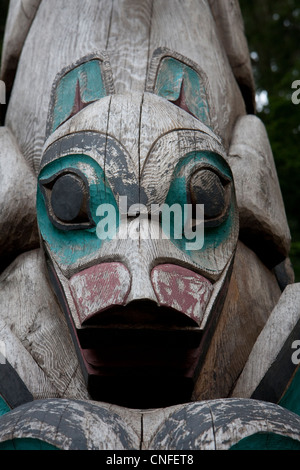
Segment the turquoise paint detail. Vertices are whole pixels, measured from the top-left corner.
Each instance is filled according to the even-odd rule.
[[[49,444],[46,442],[37,439],[27,438],[22,438],[18,439],[14,439],[0,443],[0,450],[60,450],[56,446]]]
[[[116,228],[118,232],[120,214],[115,198],[102,169],[95,160],[86,155],[69,155],[58,159],[45,166],[39,177],[39,181],[50,178],[66,168],[78,169],[84,174],[89,182],[91,216],[97,226],[92,228],[66,231],[55,227],[49,219],[43,194],[39,186],[37,193],[37,218],[42,237],[45,241],[56,260],[60,265],[71,266],[83,258],[92,257],[101,247],[104,242],[98,230],[108,233],[111,227],[105,227],[105,223],[112,219],[116,218],[117,224]],[[187,195],[187,181],[196,165],[203,164],[215,169],[232,181],[232,175],[229,167],[222,157],[212,152],[191,152],[177,163],[165,202],[166,206],[178,205],[181,210],[180,214],[181,238],[172,232],[174,225],[172,212],[171,217],[170,231],[163,225],[163,230],[178,248],[189,255],[194,262],[209,270],[218,270],[218,266],[212,266],[211,249],[217,254],[217,250],[222,250],[224,244],[229,238],[233,239],[232,234],[235,229],[236,211],[235,198],[232,198],[231,206],[227,218],[217,227],[205,228],[203,247],[196,248],[195,244],[200,238],[199,234],[193,239],[188,238],[184,232],[186,210],[184,206],[188,204]],[[102,212],[100,217],[99,207],[104,208],[108,203],[114,208],[115,216]],[[110,238],[105,239],[111,239],[114,234],[110,233]],[[193,244],[191,249],[188,244]]]
[[[191,152],[178,162],[174,171],[173,177],[165,203],[170,206],[174,204],[180,205],[182,209],[182,214],[184,211],[184,205],[190,203],[187,199],[187,177],[192,173],[191,163],[195,165],[203,163],[215,168],[232,181],[233,179],[231,171],[229,167],[222,157],[212,152]],[[190,240],[184,237],[184,220],[182,220],[182,233],[183,235],[181,239],[176,239],[173,232],[170,233],[167,228],[163,227],[165,232],[169,235],[173,243],[181,250],[185,252],[197,263],[198,261],[205,262],[201,254],[210,249],[222,248],[221,244],[225,242],[230,236],[234,227],[236,207],[233,200],[227,217],[218,227],[205,228],[204,239],[204,244],[201,250],[187,250],[186,245]],[[185,167],[189,167],[185,174]]]
[[[183,81],[185,100],[188,108],[192,114],[205,124],[209,126],[210,124],[209,107],[206,92],[206,90],[201,77],[196,71],[189,66],[171,57],[168,57],[162,60],[157,77],[154,93],[165,98],[170,101],[175,101],[179,98],[182,84]]]
[[[77,82],[79,83],[82,101],[88,103],[102,98],[106,96],[106,92],[101,73],[101,63],[97,60],[92,60],[81,65],[64,75],[60,81],[56,90],[56,97],[53,115],[53,123],[52,132],[63,122],[70,116],[74,105]]]
[[[241,440],[236,444],[231,447],[230,450],[300,450],[300,442],[288,437],[272,433],[256,433]]]
[[[11,411],[10,407],[7,404],[4,399],[0,396],[0,416],[1,416],[9,412],[10,411]]]
[[[37,215],[38,223],[42,237],[47,243],[51,251],[60,263],[70,265],[76,262],[82,258],[90,255],[101,248],[103,241],[99,239],[96,233],[96,227],[87,229],[66,231],[58,229],[53,225],[48,217],[47,211],[43,194],[38,186],[37,193]],[[90,201],[90,209],[92,218],[96,225],[100,220],[97,213],[99,205],[106,203],[110,204],[115,208],[117,216],[117,225],[119,221],[119,213],[116,201],[102,169],[95,160],[85,155],[70,155],[61,158],[47,165],[42,171],[39,176],[39,181],[49,178],[65,168],[72,168],[80,170],[86,177],[89,181]]]
[[[300,415],[300,368],[298,368],[290,385],[279,402],[279,405],[297,414],[298,415]]]

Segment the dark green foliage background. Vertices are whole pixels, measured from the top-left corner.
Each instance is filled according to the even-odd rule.
[[[292,236],[291,259],[295,270],[296,280],[300,282],[300,135],[300,105],[294,105],[291,100],[293,81],[300,79],[300,0],[239,0],[244,19],[245,29],[250,51],[253,58],[252,62],[257,91],[267,90],[269,102],[262,111],[257,113],[266,125],[274,155]],[[2,39],[9,0],[0,0],[0,52],[2,48]]]
[[[255,59],[252,62],[257,91],[264,90],[268,92],[269,103],[258,115],[266,125],[274,156],[291,232],[292,236],[291,259],[295,270],[296,280],[300,282],[300,105],[293,104],[291,100],[292,90],[291,86],[294,81],[300,79],[300,0],[239,0],[244,19],[246,38],[247,36],[250,51]]]

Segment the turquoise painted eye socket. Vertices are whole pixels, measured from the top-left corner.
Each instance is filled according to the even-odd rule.
[[[101,248],[103,241],[96,235],[96,222],[100,219],[97,215],[98,207],[104,204],[111,204],[115,209],[118,218],[118,207],[113,193],[102,169],[96,161],[87,155],[71,154],[59,158],[48,164],[41,170],[37,192],[37,219],[41,237],[47,248],[52,254],[57,263],[67,267],[78,262],[82,259],[93,259],[95,252]],[[60,203],[66,204],[70,194],[70,187],[73,194],[74,207],[69,208],[68,214],[64,207],[60,207]],[[64,177],[73,177],[72,182]]]
[[[175,168],[165,202],[166,206],[181,208],[182,220],[182,232],[179,237],[179,230],[175,231],[171,228],[167,233],[174,244],[181,250],[185,252],[198,264],[205,269],[216,273],[222,270],[235,248],[238,236],[238,214],[232,173],[224,158],[215,153],[207,151],[196,151],[188,154],[179,161]],[[192,231],[184,232],[187,226],[192,227]],[[197,243],[197,236],[199,241],[203,235],[203,244]],[[203,212],[196,210],[203,207]],[[188,210],[192,205],[192,211]],[[203,227],[203,233],[200,232]]]
[[[90,200],[89,187],[86,178],[80,170],[76,170],[72,168],[67,168],[49,178],[40,180],[39,184],[45,200],[48,216],[54,226],[62,230],[76,230],[90,228],[95,225],[91,215],[89,200]]]

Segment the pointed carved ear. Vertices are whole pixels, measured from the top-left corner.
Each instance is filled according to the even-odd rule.
[[[151,92],[163,97],[188,112],[209,127],[211,127],[211,118],[212,108],[208,80],[205,74],[198,65],[189,59],[177,53],[166,48],[160,48],[154,51],[149,70],[146,87],[146,91]]]
[[[46,132],[46,139],[52,133],[61,125],[89,104],[106,96],[114,93],[113,79],[109,60],[105,52],[88,55],[82,58],[78,61],[70,66],[62,70],[56,77],[52,89]]]

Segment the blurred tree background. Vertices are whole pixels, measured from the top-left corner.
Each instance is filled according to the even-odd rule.
[[[250,51],[257,92],[257,114],[266,125],[273,152],[292,236],[292,244],[290,256],[295,272],[296,280],[300,282],[300,105],[293,104],[291,98],[293,92],[292,83],[300,78],[300,0],[239,0],[244,19],[245,31]]]
[[[246,36],[247,36],[257,90],[257,114],[265,124],[268,132],[275,160],[292,236],[291,259],[295,270],[296,280],[300,282],[300,146],[300,105],[293,104],[291,99],[293,82],[300,79],[300,0],[239,0],[244,19]],[[2,48],[2,39],[9,0],[0,0],[0,52]]]

